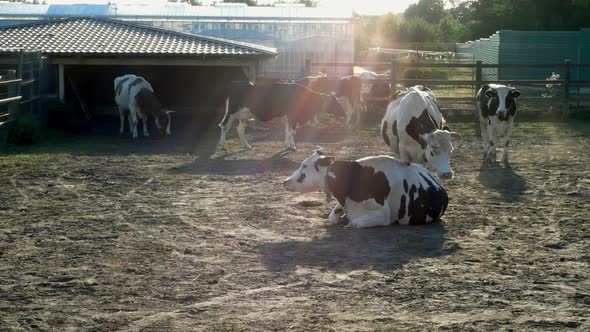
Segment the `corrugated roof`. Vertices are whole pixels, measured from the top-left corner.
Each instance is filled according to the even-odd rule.
[[[130,23],[107,18],[83,17],[57,20],[44,21],[0,28],[0,48],[11,49],[37,49],[46,54],[70,55],[75,54],[120,55],[138,54],[143,55],[218,56],[274,56],[278,54],[275,48],[225,39],[172,31],[139,24]]]

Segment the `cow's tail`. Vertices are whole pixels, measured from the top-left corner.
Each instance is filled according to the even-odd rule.
[[[229,97],[227,97],[225,101],[225,113],[223,118],[219,125],[222,128],[226,126],[229,120]]]

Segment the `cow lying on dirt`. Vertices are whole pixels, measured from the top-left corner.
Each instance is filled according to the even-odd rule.
[[[170,114],[175,111],[165,110],[156,96],[150,83],[142,77],[131,74],[127,74],[114,79],[115,100],[120,114],[120,134],[124,134],[124,127],[125,115],[128,115],[130,131],[134,139],[138,137],[137,128],[139,118],[143,123],[143,135],[148,138],[149,134],[147,127],[148,119],[149,114],[154,117],[156,126],[159,132],[160,136],[167,135],[171,135],[170,120]]]
[[[430,165],[441,179],[450,179],[454,174],[450,166],[450,156],[453,149],[452,139],[458,140],[460,145],[463,137],[458,133],[452,132],[444,124],[444,119],[432,91],[424,86],[418,85],[396,95],[395,100],[390,103],[382,120],[381,128],[382,136],[386,144],[404,161],[413,162]]]
[[[439,219],[445,212],[448,202],[447,194],[440,181],[421,165],[404,162],[388,156],[375,156],[352,161],[338,161],[318,150],[301,163],[301,167],[282,183],[287,191],[309,192],[321,189],[335,197],[338,203],[328,217],[330,223],[335,225],[344,214],[348,217],[350,227],[357,228],[384,226],[395,223],[404,224],[425,224]]]

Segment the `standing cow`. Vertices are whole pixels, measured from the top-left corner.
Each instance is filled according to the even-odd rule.
[[[224,117],[220,124],[221,132],[218,147],[222,148],[225,143],[226,134],[232,126],[235,119],[239,121],[237,131],[243,147],[247,149],[252,149],[247,140],[245,134],[246,122],[253,117],[261,121],[268,121],[275,118],[285,116],[285,146],[292,151],[296,149],[294,140],[297,127],[308,123],[318,111],[326,111],[332,113],[343,113],[342,107],[334,96],[314,92],[308,88],[294,83],[275,83],[268,85],[258,85],[248,82],[230,82],[226,102],[226,109]]]
[[[481,87],[476,96],[477,101],[476,105],[479,118],[482,137],[483,153],[484,161],[488,163],[496,163],[496,148],[494,144],[495,138],[501,138],[503,149],[502,163],[508,167],[508,150],[514,121],[517,111],[517,99],[521,93],[513,87],[495,84],[489,84]]]
[[[350,227],[359,228],[390,225],[394,223],[405,224],[425,224],[439,219],[444,213],[448,204],[447,193],[437,178],[432,175],[421,165],[404,162],[388,156],[375,156],[352,161],[336,161],[320,151],[316,152],[303,161],[299,169],[283,182],[285,190],[297,192],[309,192],[321,189],[335,197],[338,203],[328,217],[330,224],[336,224],[344,214],[348,217]]]
[[[452,132],[444,124],[444,119],[432,91],[424,86],[418,85],[396,95],[396,99],[389,104],[381,125],[381,133],[386,144],[405,161],[427,164],[434,169],[439,177],[443,179],[450,179],[454,174],[450,166],[450,156],[453,149],[452,139],[462,141],[462,135]]]
[[[357,76],[348,76],[335,80],[331,80],[325,75],[321,75],[319,76],[308,76],[295,81],[298,84],[309,88],[315,92],[327,94],[333,94],[338,100],[343,108],[347,126],[351,127],[358,126],[360,119],[360,115],[363,108],[361,97],[362,82]],[[319,125],[318,114],[315,114],[313,121],[314,125]]]
[[[115,100],[120,114],[120,134],[124,134],[124,128],[125,116],[127,113],[130,130],[134,139],[138,137],[137,129],[138,123],[138,119],[141,119],[143,123],[143,135],[148,138],[149,134],[147,124],[149,115],[153,116],[160,135],[171,135],[170,120],[170,115],[174,111],[167,110],[163,107],[156,96],[150,83],[142,77],[131,74],[127,74],[114,79]]]

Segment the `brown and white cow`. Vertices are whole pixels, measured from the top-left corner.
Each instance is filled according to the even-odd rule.
[[[489,84],[481,87],[476,96],[477,101],[476,105],[481,129],[484,161],[488,163],[496,163],[496,148],[493,141],[497,138],[501,138],[503,149],[502,163],[508,167],[508,148],[510,143],[512,130],[517,110],[517,99],[521,93],[513,87],[495,84]]]
[[[283,182],[285,189],[294,192],[307,192],[323,190],[335,197],[338,203],[327,218],[331,224],[336,224],[342,216],[346,215],[349,221],[349,227],[362,228],[395,224],[423,224],[435,221],[443,215],[448,205],[448,196],[440,181],[421,165],[404,162],[389,156],[376,156],[363,158],[355,161],[340,161],[318,150],[302,162],[300,168]]]
[[[245,134],[246,123],[253,117],[261,121],[269,121],[276,118],[285,116],[285,146],[289,149],[296,150],[294,139],[297,127],[308,123],[317,112],[324,111],[332,113],[340,113],[344,111],[335,96],[315,92],[308,88],[294,83],[275,83],[267,85],[258,85],[248,82],[235,81],[229,83],[227,94],[225,116],[219,125],[221,129],[221,133],[218,147],[222,148],[225,143],[225,137],[237,118],[239,122],[237,129],[243,148],[252,149],[247,140]]]
[[[381,133],[386,144],[404,161],[426,164],[433,168],[441,179],[451,179],[454,174],[450,166],[450,155],[454,148],[452,143],[454,139],[462,141],[461,135],[450,131],[445,122],[434,95],[431,90],[421,85],[417,85],[397,94],[395,99],[389,104],[381,125]]]
[[[295,81],[299,85],[305,86],[316,92],[326,94],[334,94],[344,109],[344,114],[346,117],[346,125],[350,127],[358,126],[360,119],[360,115],[363,108],[361,97],[362,82],[357,76],[348,76],[335,80],[323,75],[318,76],[308,76]],[[316,114],[313,121],[314,125],[320,125]]]
[[[174,112],[164,108],[155,95],[152,87],[150,83],[142,77],[130,74],[114,78],[114,85],[115,99],[120,115],[120,134],[124,134],[124,128],[125,116],[128,115],[128,119],[130,130],[134,139],[138,137],[137,128],[139,118],[143,123],[143,136],[149,137],[147,122],[150,115],[154,117],[156,126],[161,136],[166,135],[171,135],[170,120],[170,114]]]

